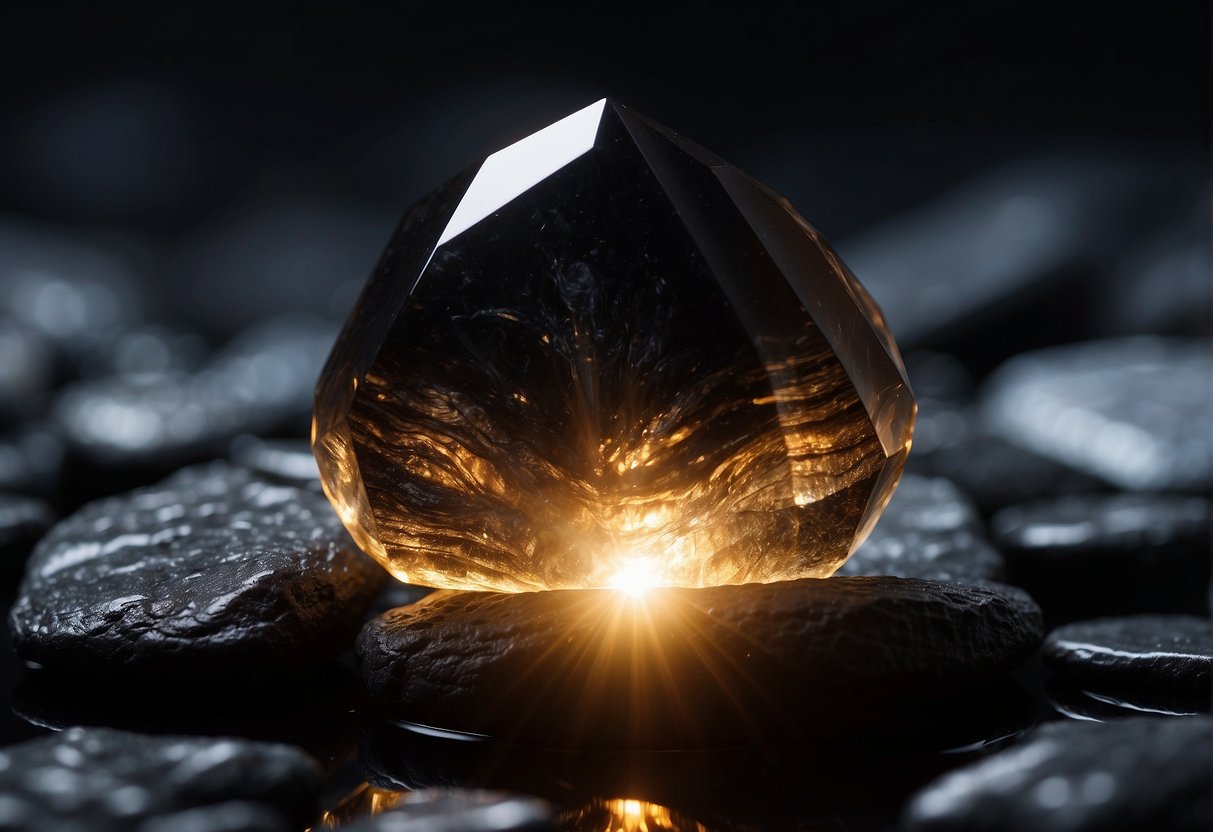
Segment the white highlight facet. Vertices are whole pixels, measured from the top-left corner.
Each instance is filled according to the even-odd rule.
[[[487,157],[452,216],[437,244],[440,246],[487,217],[529,189],[593,148],[606,99],[604,98]]]

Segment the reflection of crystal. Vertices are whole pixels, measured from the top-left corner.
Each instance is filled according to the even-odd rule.
[[[562,813],[560,820],[562,829],[574,832],[708,832],[707,827],[664,806],[637,799],[624,798],[622,799],[595,800],[580,808]]]
[[[356,540],[402,580],[445,587],[512,591],[645,584],[697,586],[830,575],[866,535],[897,484],[910,443],[915,407],[896,348],[875,305],[824,240],[779,197],[712,154],[619,105],[602,100],[489,157],[408,212],[331,354],[317,391],[312,439],[327,493]]]

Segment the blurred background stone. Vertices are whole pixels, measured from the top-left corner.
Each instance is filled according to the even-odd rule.
[[[890,325],[904,347],[950,345],[974,368],[985,369],[1019,350],[1070,340],[1091,329],[1084,319],[1098,274],[1125,250],[1126,240],[1150,227],[1160,211],[1174,211],[1175,190],[1190,186],[1192,172],[1124,157],[1104,157],[1083,153],[1020,160],[970,180],[956,190],[900,218],[893,218],[839,244],[840,252],[885,310]]]
[[[938,830],[1050,832],[1054,830],[1104,832],[1147,829],[1204,830],[1213,822],[1213,721],[1204,716],[1168,720],[1140,717],[1115,723],[1071,722],[1041,726],[1014,747],[940,778],[917,795],[909,805],[904,821],[907,830]]]
[[[988,541],[980,517],[969,499],[950,482],[941,478],[928,479],[907,474],[902,480],[883,516],[871,535],[838,571],[837,575],[884,575],[977,583],[1005,578],[1005,569],[1002,556]]]
[[[232,800],[245,800],[270,808],[296,824],[307,822],[312,814],[321,777],[313,761],[298,750],[286,746],[232,739],[220,741],[182,737],[152,737],[105,729],[73,728],[59,735],[32,740],[4,751],[2,759],[8,763],[0,773],[0,790],[4,795],[5,826],[12,830],[124,830],[155,817]]]
[[[36,332],[56,347],[67,360],[86,360],[94,349],[144,318],[149,299],[130,261],[109,248],[90,243],[87,234],[10,217],[0,221],[0,313]]]
[[[1213,353],[1209,341],[1188,341],[1150,338],[1136,338],[1064,346],[1018,356],[1002,366],[983,388],[982,419],[984,427],[1012,443],[1127,490],[1208,490],[1213,478],[1213,400]]]
[[[1134,612],[1181,612],[1207,614],[1211,558],[1210,505],[1206,497],[1146,494],[1113,494],[1109,495],[1074,495],[1003,509],[991,521],[994,542],[1006,555],[1009,580],[1028,589],[1043,607],[1047,621],[1060,622],[1095,616]]]
[[[1213,624],[1208,619],[1189,616],[1142,615],[1100,619],[1073,623],[1049,632],[1042,649],[1044,662],[1059,675],[1076,681],[1112,687],[1168,690],[1180,692],[1208,692],[1213,671]]]

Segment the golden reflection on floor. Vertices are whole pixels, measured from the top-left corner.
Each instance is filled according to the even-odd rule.
[[[560,813],[558,827],[566,832],[709,832],[708,828],[694,820],[683,816],[667,807],[641,800],[629,798],[615,798],[604,800],[595,800],[583,806]]]
[[[358,819],[378,814],[399,805],[407,799],[409,792],[379,788],[368,783],[363,783],[343,798],[331,809],[324,811],[319,821],[311,830],[335,829],[340,828]]]
[[[609,799],[595,799],[581,806],[558,812],[556,827],[564,832],[710,832],[708,827],[667,807],[634,798],[613,798]],[[318,832],[325,829],[339,829],[359,819],[379,814],[407,802],[410,792],[386,789],[363,783],[343,798],[331,809],[324,812],[319,821],[309,832]]]

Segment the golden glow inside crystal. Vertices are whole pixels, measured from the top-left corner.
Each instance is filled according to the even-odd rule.
[[[403,581],[448,588],[510,591],[618,586],[638,594],[650,586],[700,586],[829,576],[863,540],[895,490],[910,444],[916,408],[899,354],[878,308],[823,238],[780,197],[716,156],[619,105],[604,99],[497,153],[414,206],[404,217],[335,346],[318,385],[312,441],[326,492],[357,543]]]

